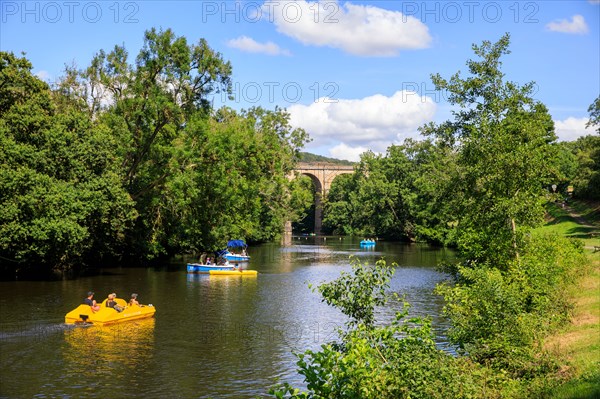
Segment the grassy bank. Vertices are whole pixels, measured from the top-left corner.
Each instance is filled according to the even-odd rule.
[[[587,249],[595,250],[593,248],[600,245],[600,202],[571,201],[564,208],[557,204],[552,203],[547,206],[547,220],[545,225],[536,230],[540,232],[556,233],[564,236],[581,239]]]
[[[564,366],[561,370],[569,381],[555,390],[550,398],[557,399],[585,399],[600,398],[600,259],[592,260],[593,270],[589,274],[582,278],[577,286],[572,289],[571,294],[575,306],[571,322],[556,334],[548,338],[545,346],[556,355]]]
[[[576,285],[572,287],[569,293],[574,305],[571,323],[546,340],[545,346],[558,357],[563,365],[561,372],[568,381],[556,389],[550,397],[554,399],[583,399],[600,398],[600,252],[595,252],[595,246],[600,246],[600,203],[573,202],[564,208],[554,205],[550,205],[548,221],[539,231],[553,232],[583,240],[590,263]]]

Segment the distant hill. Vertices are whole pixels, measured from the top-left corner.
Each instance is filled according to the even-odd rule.
[[[330,163],[342,165],[353,165],[356,163],[349,161],[345,160],[341,160],[318,155],[306,152],[300,152],[300,157],[299,162],[315,162]]]

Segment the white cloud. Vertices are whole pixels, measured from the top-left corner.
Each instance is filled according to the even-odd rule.
[[[50,82],[51,77],[52,77],[50,73],[44,70],[41,70],[35,73],[36,78],[37,77],[41,80],[45,81],[46,82]]]
[[[306,45],[325,46],[341,49],[350,54],[362,56],[397,56],[400,50],[427,48],[431,40],[427,26],[414,17],[405,15],[400,12],[388,10],[368,5],[355,5],[348,2],[341,5],[335,0],[323,0],[316,2],[280,0],[265,2],[263,6],[264,14],[268,20],[276,25],[278,31],[299,41]]]
[[[417,128],[432,119],[436,109],[436,105],[430,97],[420,96],[416,93],[411,91],[398,91],[390,97],[378,94],[360,99],[347,99],[333,100],[326,98],[321,98],[309,105],[295,104],[288,108],[291,124],[295,127],[300,127],[306,130],[314,141],[310,146],[333,145],[338,145],[336,151],[349,151],[349,148],[361,148],[361,152],[368,149],[378,152],[384,151],[389,145],[403,141],[406,137],[418,137]],[[339,146],[341,142],[347,147]]]
[[[234,48],[247,52],[254,53],[260,53],[270,55],[284,55],[288,56],[292,54],[286,49],[281,49],[278,45],[270,41],[266,43],[260,43],[249,37],[245,36],[241,36],[237,38],[229,40],[227,43],[228,46]]]
[[[571,21],[564,19],[551,22],[546,25],[546,28],[551,31],[572,34],[586,34],[588,31],[588,27],[585,21],[583,16],[577,14],[572,17]]]
[[[591,127],[586,129],[586,124],[589,120],[589,118],[578,118],[570,117],[562,121],[558,120],[554,121],[555,125],[555,130],[558,137],[560,141],[573,141],[582,136],[594,134],[595,130]]]
[[[356,162],[360,161],[360,155],[368,150],[368,148],[360,146],[354,147],[349,146],[344,143],[340,143],[329,150],[329,155],[334,158],[338,159],[342,159],[350,161]]]

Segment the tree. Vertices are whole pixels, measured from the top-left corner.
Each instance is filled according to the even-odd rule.
[[[600,199],[600,136],[588,135],[579,138],[574,142],[561,143],[566,148],[573,159],[574,166],[570,171],[568,183],[574,187],[573,196],[582,199]]]
[[[209,96],[221,91],[231,93],[231,66],[203,40],[191,46],[184,37],[176,37],[171,30],[159,31],[153,29],[145,33],[144,45],[132,66],[125,48],[118,46],[108,53],[100,51],[84,71],[69,66],[54,90],[31,74],[29,61],[1,52],[0,77],[0,190],[0,233],[0,258],[12,264],[6,270],[33,265],[67,268],[76,263],[113,258],[133,257],[137,261],[184,252],[217,249],[232,237],[255,241],[270,240],[282,232],[285,221],[298,219],[309,205],[310,194],[306,187],[288,179],[308,135],[301,129],[292,129],[285,110],[254,108],[239,113],[227,108],[215,111],[210,107]]]
[[[550,374],[557,370],[556,365],[539,344],[544,334],[566,320],[568,305],[564,298],[564,289],[576,266],[583,264],[581,247],[564,239],[537,235],[532,228],[542,219],[549,186],[560,178],[559,169],[569,170],[569,158],[557,160],[558,147],[555,142],[553,123],[544,105],[532,98],[532,83],[522,86],[505,81],[500,69],[502,55],[508,54],[509,36],[505,35],[496,43],[486,42],[473,48],[481,60],[467,62],[472,75],[464,80],[458,73],[448,81],[435,74],[432,78],[438,89],[448,90],[450,103],[460,106],[454,113],[454,120],[438,125],[428,125],[422,130],[455,148],[459,170],[454,184],[460,193],[453,205],[457,216],[457,239],[464,261],[455,266],[453,283],[437,288],[446,301],[445,312],[453,322],[448,337],[459,347],[459,352],[476,362],[507,374],[512,378],[527,380]]]
[[[455,220],[453,213],[448,210],[448,198],[455,195],[450,184],[451,173],[455,173],[455,155],[451,149],[441,144],[435,144],[429,140],[423,141],[406,140],[403,144],[390,146],[385,155],[377,155],[368,152],[363,155],[355,173],[335,180],[327,197],[324,215],[324,225],[331,231],[341,234],[353,234],[374,235],[398,240],[421,241],[427,240],[431,242],[446,244],[451,242],[451,229],[448,223]]]
[[[87,95],[86,103],[90,104],[90,112],[108,126],[122,144],[119,153],[123,183],[134,200],[140,216],[137,220],[137,226],[130,237],[132,246],[151,258],[166,251],[165,244],[156,238],[166,236],[162,228],[164,211],[170,201],[165,190],[165,181],[177,172],[177,167],[186,161],[174,159],[180,154],[174,144],[184,134],[184,128],[197,113],[208,116],[210,102],[207,96],[222,91],[231,92],[231,66],[202,39],[196,45],[189,45],[185,37],[178,37],[169,29],[162,31],[151,29],[145,33],[143,47],[138,54],[134,66],[129,63],[127,49],[118,45],[109,53],[101,51],[94,57],[89,67],[80,73],[88,89],[80,94]]]
[[[471,261],[501,265],[507,260],[517,258],[524,230],[541,222],[543,215],[543,195],[545,188],[551,184],[553,176],[552,161],[555,155],[551,143],[556,139],[552,119],[544,105],[532,98],[534,85],[530,83],[520,86],[516,83],[504,80],[504,75],[501,71],[501,57],[509,52],[509,34],[493,44],[485,40],[481,46],[473,45],[474,53],[481,58],[477,61],[470,60],[467,64],[472,77],[462,78],[459,72],[447,80],[436,74],[431,77],[437,89],[449,92],[449,102],[459,108],[453,112],[454,120],[437,125],[433,124],[424,127],[421,133],[434,136],[456,148],[458,154],[457,163],[462,170],[454,187],[460,188],[460,202],[455,206],[458,218],[458,246]]]
[[[588,111],[590,114],[590,118],[586,125],[586,127],[596,126],[596,130],[600,135],[600,96],[598,96],[593,103],[589,106]]]
[[[303,392],[287,383],[272,388],[270,392],[277,398],[310,399],[326,399],[363,398],[367,399],[438,398],[470,397],[474,398],[501,397],[501,388],[509,383],[503,375],[495,375],[485,368],[461,358],[456,358],[436,347],[430,321],[426,319],[408,317],[408,306],[405,302],[392,321],[375,319],[376,309],[389,303],[394,297],[389,291],[389,283],[394,271],[382,259],[374,265],[363,265],[354,257],[352,262],[352,273],[343,273],[337,280],[319,285],[316,289],[322,295],[323,301],[337,308],[349,318],[344,329],[340,329],[338,341],[323,344],[319,351],[308,351],[298,354],[298,372],[303,376],[307,389]]]
[[[335,234],[341,234],[352,235],[356,232],[359,232],[357,224],[354,219],[355,214],[354,209],[355,204],[353,200],[354,194],[358,191],[359,181],[359,175],[355,173],[353,174],[346,174],[338,176],[332,183],[323,204],[323,231]]]
[[[94,125],[88,116],[75,104],[56,93],[52,93],[48,85],[32,75],[30,61],[2,52],[0,56],[0,209],[0,258],[6,270],[20,270],[34,267],[38,270],[46,268],[67,269],[80,262],[89,263],[107,256],[117,255],[122,246],[123,237],[136,215],[130,198],[120,185],[116,154],[117,143],[106,128]]]
[[[285,221],[298,219],[309,205],[312,197],[306,186],[290,181],[288,177],[293,169],[297,152],[307,139],[306,133],[300,129],[292,129],[289,123],[289,115],[282,110],[268,111],[261,108],[255,108],[239,113],[228,108],[222,108],[216,112],[215,117],[205,121],[201,118],[186,127],[187,134],[181,146],[189,152],[188,165],[185,174],[186,183],[178,183],[181,201],[185,203],[185,213],[173,216],[173,224],[187,226],[185,236],[192,238],[189,245],[198,250],[197,245],[216,249],[231,237],[239,237],[257,241],[270,239],[280,234]]]

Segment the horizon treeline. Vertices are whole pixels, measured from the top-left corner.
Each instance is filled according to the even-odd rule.
[[[473,162],[476,156],[485,156],[477,166],[468,164],[466,156],[460,153],[465,140],[445,137],[447,126],[440,126],[437,132],[430,132],[431,124],[420,129],[427,137],[422,140],[406,139],[403,144],[389,146],[385,154],[363,153],[352,174],[337,176],[323,204],[323,233],[329,234],[356,235],[408,241],[427,242],[439,245],[458,246],[460,237],[459,215],[465,215],[465,210],[472,209],[473,194],[492,196],[508,191],[509,177],[517,180],[526,179],[534,167],[545,170],[536,182],[532,182],[531,193],[542,206],[545,202],[567,201],[571,198],[600,201],[600,134],[583,136],[574,141],[556,141],[553,124],[548,113],[544,109],[548,133],[543,142],[535,147],[533,142],[527,142],[525,153],[531,155],[537,150],[538,159],[510,159],[496,171],[490,169],[503,151],[510,153],[512,147],[517,150],[519,143],[510,142],[516,136],[508,134],[506,148],[490,148],[488,154],[477,153],[484,150],[481,143],[468,151],[468,161]],[[597,98],[589,109],[591,115],[589,125],[600,126],[600,120],[593,110],[600,109],[600,102]],[[532,224],[537,225],[543,221],[543,207],[539,206]],[[476,212],[493,213],[501,210],[491,205]],[[514,197],[504,199],[507,203],[519,201],[517,192]],[[468,174],[478,170],[480,174],[472,178]],[[469,219],[476,220],[479,214],[470,214]],[[495,174],[497,181],[492,185]]]
[[[0,51],[0,271],[63,270],[115,261],[138,264],[168,256],[219,249],[232,237],[258,243],[271,240],[281,234],[285,221],[301,222],[313,205],[314,191],[309,177],[289,180],[297,161],[335,161],[331,159],[300,151],[310,138],[304,130],[291,127],[286,110],[255,107],[240,112],[227,107],[213,110],[209,98],[216,93],[230,97],[232,66],[202,38],[195,45],[167,30],[146,31],[143,46],[134,59],[123,46],[116,46],[110,51],[100,50],[85,68],[66,67],[64,74],[52,87],[32,74],[32,64],[24,57]],[[505,87],[506,93],[495,93],[487,87],[488,96],[497,95],[497,109],[505,109],[512,100],[514,111],[501,139],[488,149],[482,128],[472,126],[472,108],[460,112],[456,121],[422,126],[423,140],[408,139],[401,145],[391,145],[385,154],[363,153],[354,174],[337,177],[325,199],[323,229],[328,234],[362,235],[457,246],[463,245],[472,223],[480,223],[482,215],[506,211],[532,225],[542,221],[544,201],[564,198],[567,187],[574,186],[574,197],[600,199],[600,136],[585,136],[573,142],[557,142],[552,120],[544,105],[527,97],[529,86],[520,89],[511,83]],[[503,209],[491,205],[474,208],[475,196],[503,199]],[[589,108],[591,125],[599,125],[600,102],[598,98]],[[434,77],[435,84],[450,91],[463,82]],[[522,147],[524,141],[527,149],[503,160],[496,157]],[[535,193],[534,208],[517,205],[529,199]],[[459,93],[450,99],[458,104],[466,103]],[[525,181],[528,190],[513,189]],[[488,117],[493,121],[506,116],[492,114]],[[525,138],[518,134],[527,122]]]

